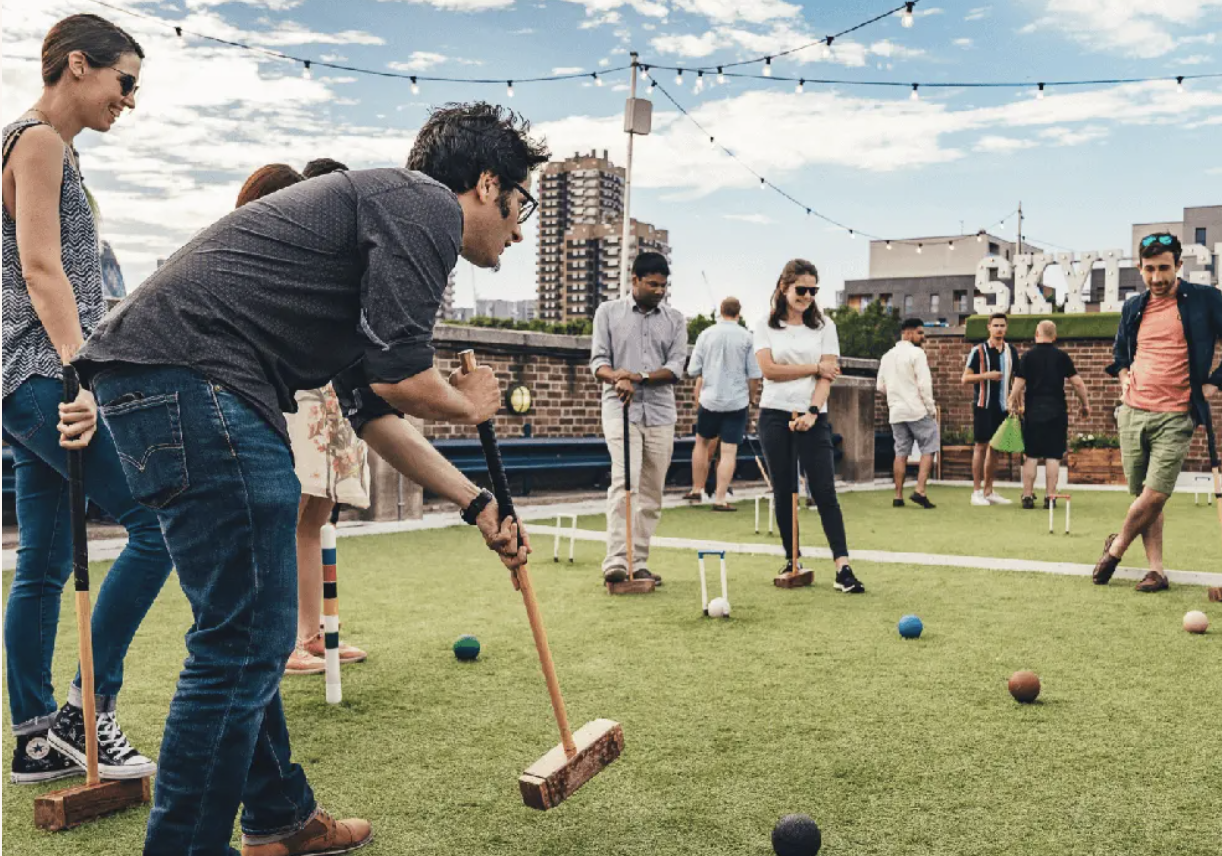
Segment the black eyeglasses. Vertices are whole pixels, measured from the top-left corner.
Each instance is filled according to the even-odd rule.
[[[520,208],[518,219],[518,224],[524,224],[532,215],[537,207],[537,202],[533,196],[522,186],[515,182],[509,182],[510,186],[518,191],[522,194],[523,198]]]
[[[818,287],[801,286],[794,286],[795,295],[800,297],[811,296],[815,296],[818,291]]]
[[[106,67],[117,72],[119,76],[119,81],[121,89],[121,96],[127,97],[135,94],[139,88],[136,77],[115,67]]]
[[[1167,234],[1161,235],[1151,235],[1144,238],[1141,242],[1141,247],[1146,248],[1157,242],[1164,246],[1171,246],[1175,240],[1174,236]]]

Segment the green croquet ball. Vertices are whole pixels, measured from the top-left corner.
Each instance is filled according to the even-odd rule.
[[[480,652],[480,644],[476,637],[469,635],[464,635],[455,641],[453,648],[454,653],[457,659],[464,661],[476,660]]]

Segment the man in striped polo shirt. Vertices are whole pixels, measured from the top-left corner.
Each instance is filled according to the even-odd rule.
[[[964,384],[975,384],[973,411],[974,446],[972,467],[973,475],[973,490],[971,501],[972,506],[1009,505],[1011,501],[993,492],[993,483],[997,460],[989,442],[1007,416],[1007,401],[1012,380],[1020,375],[1018,355],[1014,347],[1004,341],[1008,326],[1007,316],[1001,312],[991,315],[989,322],[989,339],[973,348],[968,357],[966,367],[961,379]]]

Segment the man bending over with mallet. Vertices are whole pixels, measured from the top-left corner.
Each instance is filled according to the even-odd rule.
[[[1163,565],[1164,507],[1173,491],[1197,424],[1212,430],[1209,400],[1222,384],[1222,364],[1211,370],[1215,344],[1222,336],[1222,290],[1179,279],[1182,251],[1179,239],[1169,233],[1155,233],[1141,240],[1138,262],[1148,292],[1125,302],[1114,345],[1114,362],[1106,371],[1120,379],[1122,392],[1119,426],[1123,465],[1130,492],[1137,497],[1128,511],[1121,531],[1106,538],[1105,549],[1093,572],[1093,583],[1107,585],[1131,543],[1141,535],[1150,569],[1136,587],[1138,592],[1157,592],[1169,588]]]
[[[295,533],[299,493],[282,411],[295,411],[294,391],[320,387],[345,370],[357,371],[376,395],[398,411],[431,420],[477,425],[499,410],[499,385],[489,368],[445,378],[433,368],[432,329],[447,279],[460,254],[477,267],[495,268],[504,249],[522,240],[521,226],[535,206],[526,188],[533,168],[549,158],[545,146],[529,137],[529,124],[502,108],[478,103],[436,109],[417,135],[406,169],[354,170],[311,179],[239,208],[193,238],[101,324],[78,357],[116,442],[133,495],[156,512],[195,620],[186,638],[189,653],[166,722],[154,805],[148,825],[144,856],[226,856],[238,806],[242,803],[243,856],[347,853],[371,840],[371,827],[365,820],[335,821],[317,805],[302,768],[294,763],[278,685],[296,636]],[[450,475],[433,447],[399,430],[388,444],[364,431],[372,446],[416,481],[457,503],[511,571],[523,564],[528,548],[511,518],[502,523],[491,496]]]

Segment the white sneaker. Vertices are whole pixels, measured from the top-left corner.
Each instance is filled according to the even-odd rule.
[[[984,497],[988,504],[995,505],[1012,505],[1013,502],[995,493],[990,493]]]
[[[970,502],[972,506],[987,506],[992,505],[985,496],[982,491],[974,491],[971,495]]]

